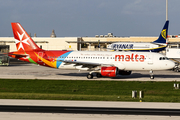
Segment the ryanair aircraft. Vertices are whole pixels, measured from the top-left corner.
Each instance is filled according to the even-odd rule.
[[[126,42],[128,43],[123,42],[113,43],[109,45],[108,46],[107,48],[111,50],[124,51],[141,51],[141,52],[145,51],[158,52],[164,50],[167,46],[167,42],[166,42],[168,30],[168,27],[169,21],[166,21],[166,22],[160,34],[158,39],[151,43],[138,43]]]

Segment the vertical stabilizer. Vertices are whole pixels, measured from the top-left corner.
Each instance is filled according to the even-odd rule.
[[[158,39],[152,43],[157,43],[158,45],[158,43],[162,44],[166,44],[166,41],[168,33],[168,29],[169,21],[167,20],[160,34]]]
[[[23,51],[27,52],[25,51],[41,50],[37,45],[27,33],[23,28],[20,23],[11,23],[13,32],[16,45],[17,51]]]

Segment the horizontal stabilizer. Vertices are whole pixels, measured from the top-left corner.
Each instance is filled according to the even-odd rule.
[[[26,54],[14,54],[8,53],[8,56],[15,56],[16,58],[20,58],[30,56]]]

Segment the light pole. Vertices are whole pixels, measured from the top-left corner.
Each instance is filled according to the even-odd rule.
[[[168,0],[166,0],[166,22],[168,19]],[[166,36],[166,43],[168,43],[168,36]]]
[[[166,0],[166,22],[168,19],[168,0]]]

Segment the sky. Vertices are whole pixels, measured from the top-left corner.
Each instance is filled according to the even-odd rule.
[[[105,35],[108,33],[113,33],[114,36],[124,37],[135,36],[159,36],[160,33],[165,23],[166,19],[166,0],[0,0],[0,37],[12,37],[13,35],[11,26],[11,22],[19,22],[28,33],[31,33],[32,37],[36,33],[38,37],[49,37],[54,29],[57,37],[86,37],[84,36],[93,37],[96,35]],[[168,3],[169,34],[170,35],[176,35],[180,34],[180,0],[169,0]]]

